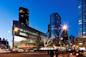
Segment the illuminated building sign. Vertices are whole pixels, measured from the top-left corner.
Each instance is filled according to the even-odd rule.
[[[19,35],[25,36],[29,36],[27,34],[20,32]]]

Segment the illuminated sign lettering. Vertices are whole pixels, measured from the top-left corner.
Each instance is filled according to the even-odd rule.
[[[27,34],[20,32],[20,35],[25,36],[29,36]]]

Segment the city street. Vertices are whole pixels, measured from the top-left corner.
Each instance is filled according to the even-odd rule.
[[[48,57],[50,56],[45,53],[2,53],[4,54],[0,54],[0,57]]]
[[[86,0],[13,0],[0,0],[0,57],[86,57]]]
[[[42,52],[33,52],[31,53],[6,53],[0,54],[0,57],[50,57],[50,55],[45,52],[40,53]],[[58,57],[76,57],[74,54],[73,56],[71,52],[70,54],[67,53],[63,54],[59,54]],[[55,55],[54,57],[56,57]]]

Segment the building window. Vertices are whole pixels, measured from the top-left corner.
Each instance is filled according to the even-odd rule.
[[[81,6],[81,5],[79,5],[78,7],[80,10]]]
[[[79,20],[79,24],[82,24],[82,20]]]

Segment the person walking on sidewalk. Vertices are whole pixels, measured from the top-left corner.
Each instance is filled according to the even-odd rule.
[[[56,49],[55,53],[56,57],[58,57],[58,49]]]
[[[50,50],[50,57],[54,57],[54,53],[53,50]]]

